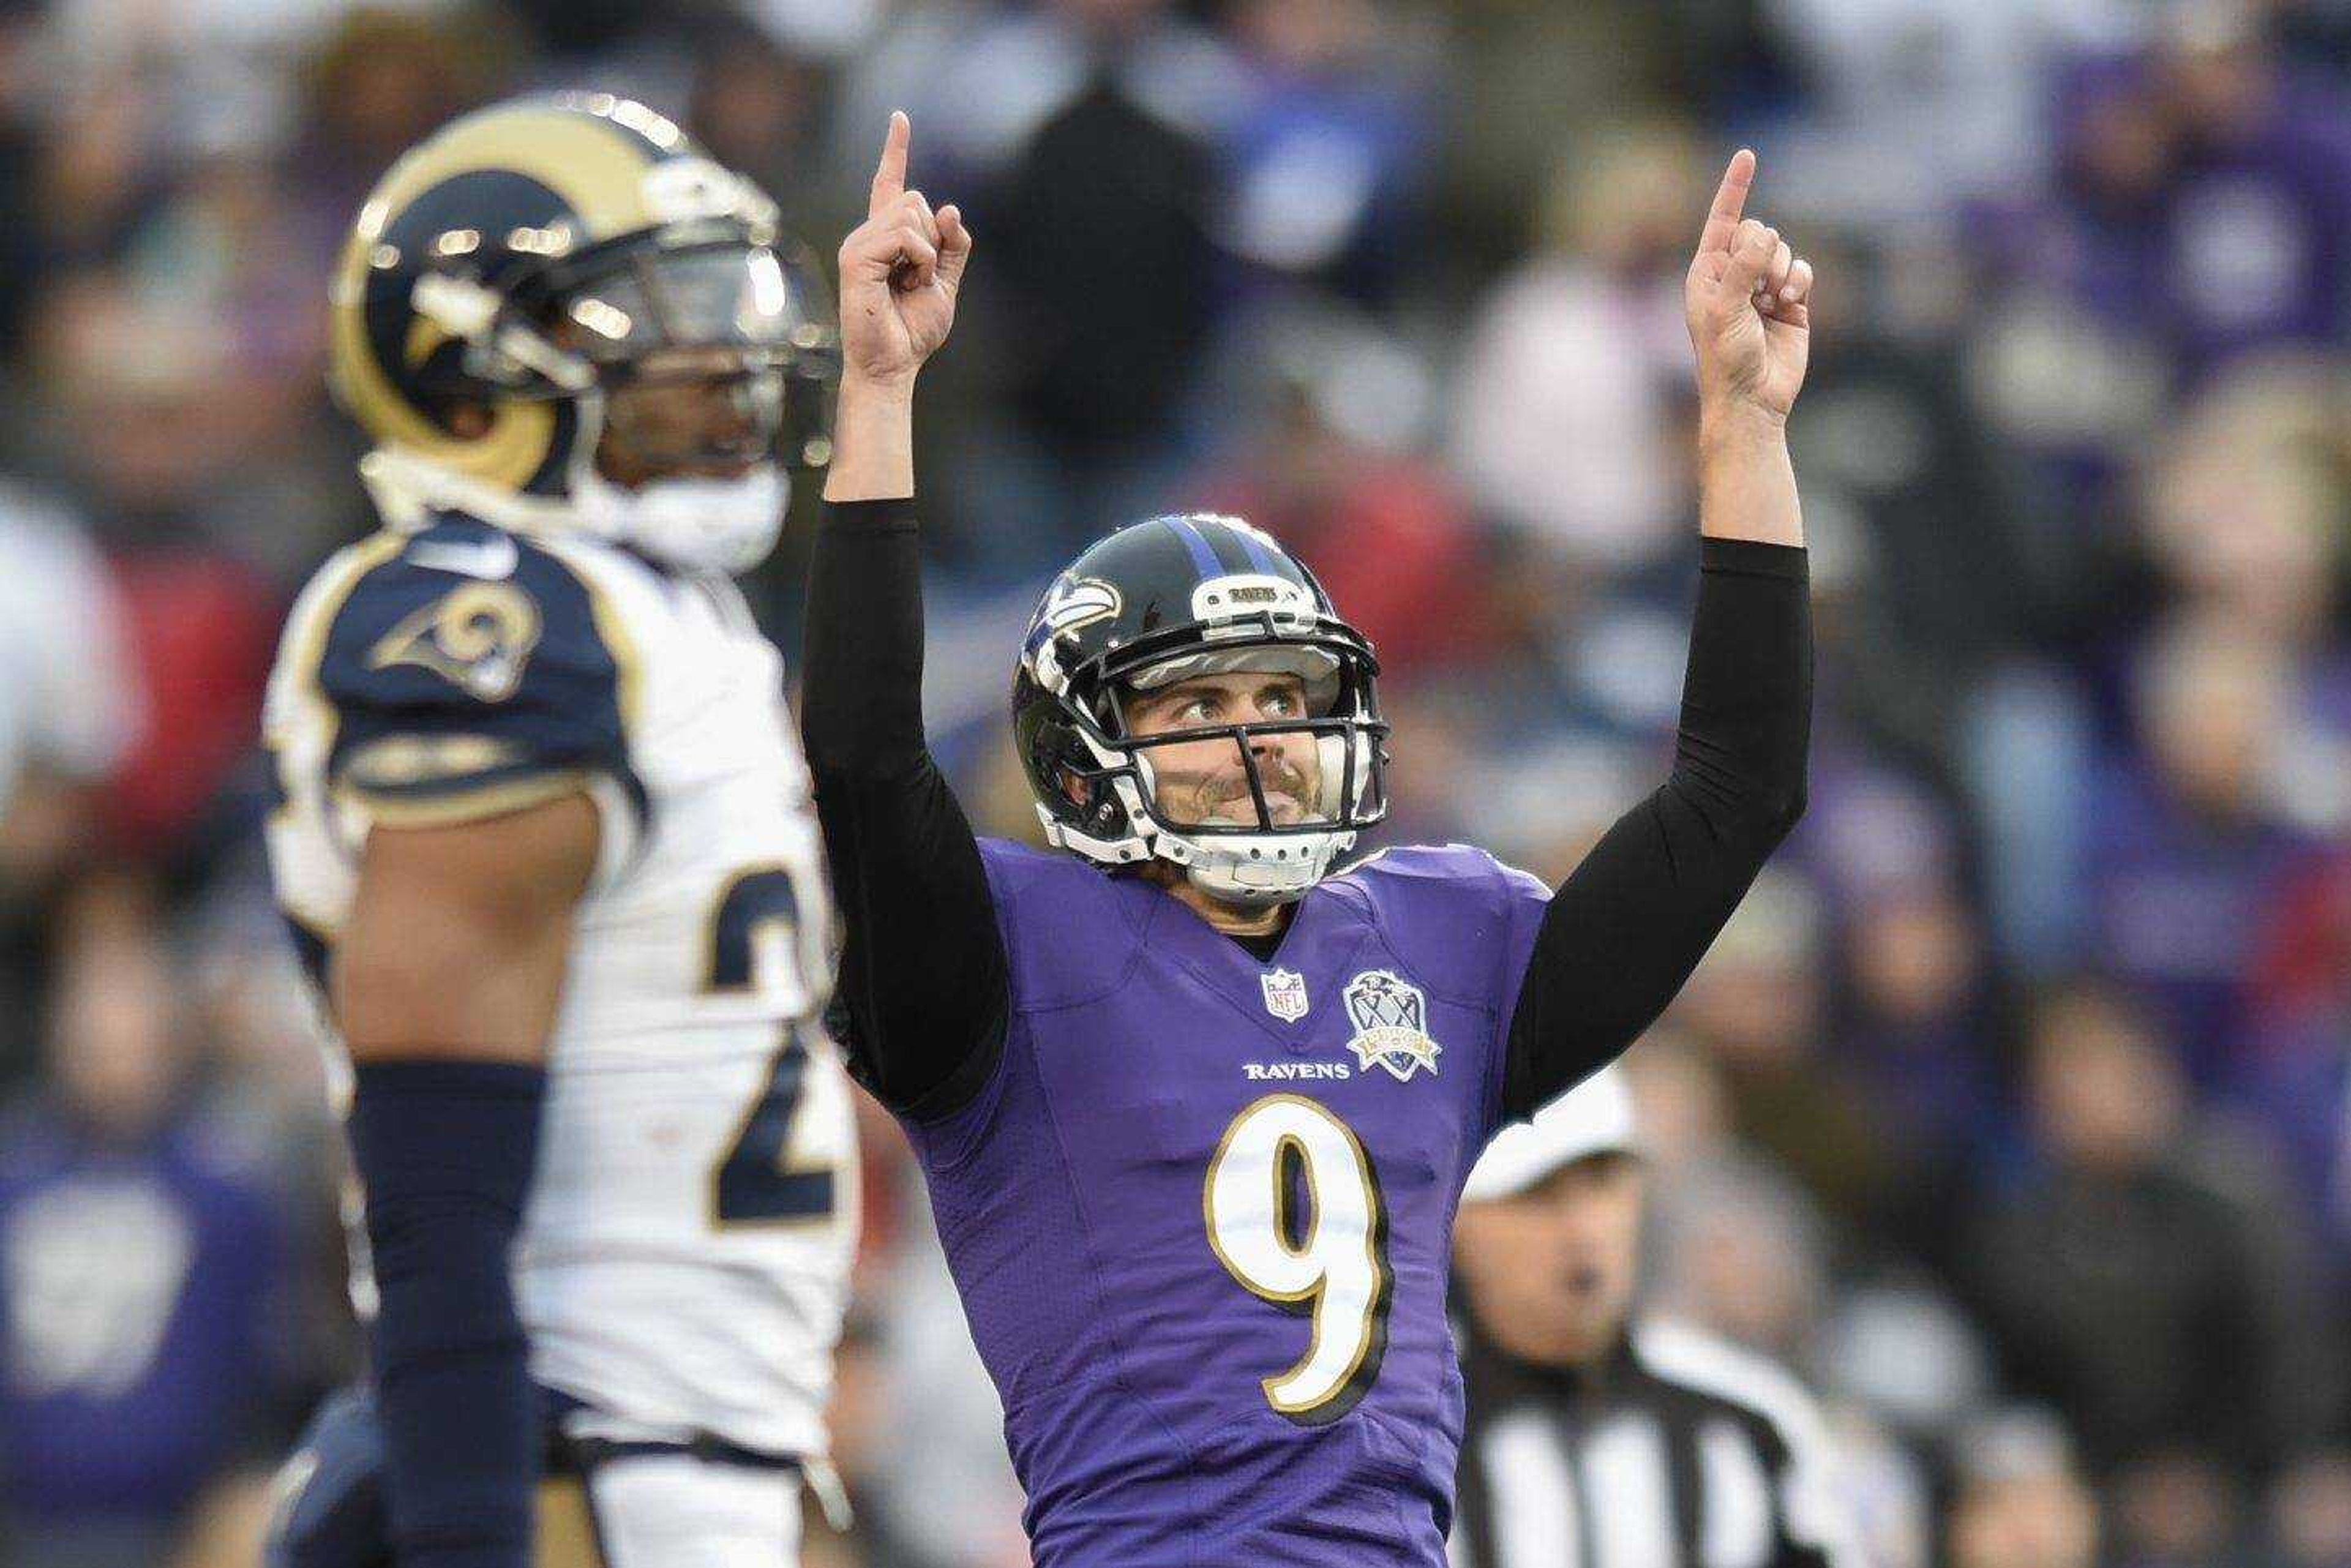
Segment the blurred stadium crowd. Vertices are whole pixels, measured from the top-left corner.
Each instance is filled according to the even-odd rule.
[[[1811,813],[1673,1011],[1631,1055],[1656,1173],[1650,1299],[1795,1365],[1834,1408],[1852,1502],[1885,1568],[2343,1568],[2351,1553],[2351,7],[2337,0],[760,0],[648,7],[616,0],[354,7],[337,0],[5,0],[0,15],[0,1563],[50,1568],[245,1563],[267,1472],[312,1401],[352,1365],[314,1027],[266,895],[256,707],[278,617],[308,569],[371,522],[321,382],[324,274],[361,193],[401,148],[465,106],[533,85],[597,85],[643,96],[771,188],[820,256],[852,224],[887,108],[914,113],[920,184],[963,205],[980,240],[963,328],[924,388],[935,735],[987,824],[1028,831],[1002,705],[1018,629],[1047,570],[1112,522],[1177,502],[1243,512],[1296,546],[1381,651],[1395,733],[1396,839],[1468,839],[1553,879],[1662,771],[1678,690],[1694,553],[1690,394],[1677,287],[1708,191],[1733,137],[1762,151],[1759,207],[1818,263],[1814,367],[1792,432],[1813,546],[1821,653]],[[1024,1560],[1001,1443],[894,1129],[868,1118],[868,1236],[842,1383],[838,1444],[861,1522],[810,1561],[878,1568],[1000,1568]],[[790,650],[812,493],[758,595]]]

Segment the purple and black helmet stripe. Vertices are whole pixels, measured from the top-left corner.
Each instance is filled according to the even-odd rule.
[[[1160,520],[1186,549],[1198,580],[1202,580],[1228,574],[1228,569],[1222,565],[1198,523],[1188,517],[1169,517]]]
[[[1252,532],[1219,525],[1217,531],[1241,545],[1252,570],[1264,575],[1284,575],[1277,563]]]
[[[1252,574],[1279,577],[1305,586],[1312,582],[1301,565],[1277,548],[1271,548],[1253,530],[1237,528],[1212,515],[1170,515],[1155,520],[1176,536],[1184,546],[1200,580],[1226,575]]]

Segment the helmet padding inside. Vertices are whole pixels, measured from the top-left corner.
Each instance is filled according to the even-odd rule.
[[[1307,712],[1315,716],[1326,716],[1339,697],[1340,661],[1324,649],[1303,645],[1263,644],[1240,649],[1198,652],[1173,657],[1127,675],[1123,684],[1136,692],[1156,691],[1187,680],[1218,674],[1264,673],[1291,674],[1304,682]]]

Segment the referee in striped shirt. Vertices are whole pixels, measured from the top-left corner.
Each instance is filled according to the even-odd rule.
[[[1689,1327],[1640,1318],[1633,1312],[1646,1174],[1636,1145],[1629,1093],[1614,1067],[1496,1138],[1469,1177],[1456,1227],[1456,1319],[1468,1399],[1452,1549],[1455,1568],[1862,1568],[1834,1497],[1828,1441],[1817,1406],[1784,1371]]]

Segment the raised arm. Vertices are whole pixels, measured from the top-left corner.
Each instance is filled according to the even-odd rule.
[[[1772,229],[1742,215],[1756,159],[1742,149],[1729,164],[1687,277],[1686,305],[1700,386],[1701,578],[1673,770],[1662,787],[1621,819],[1549,901],[1512,1014],[1504,1113],[1524,1116],[1624,1051],[1671,1001],[1805,805],[1813,652],[1802,516],[1783,431],[1807,362],[1812,270]]]
[[[904,188],[909,130],[904,115],[893,115],[864,222],[844,240],[840,256],[844,366],[825,510],[812,560],[804,647],[803,737],[847,935],[837,992],[850,1019],[846,1042],[852,1071],[889,1106],[922,1120],[958,1109],[984,1082],[1001,1048],[1008,1009],[1006,956],[978,848],[970,826],[926,747],[920,698],[924,648],[912,438],[913,392],[921,366],[946,338],[972,240],[954,205],[934,213],[921,193]]]

